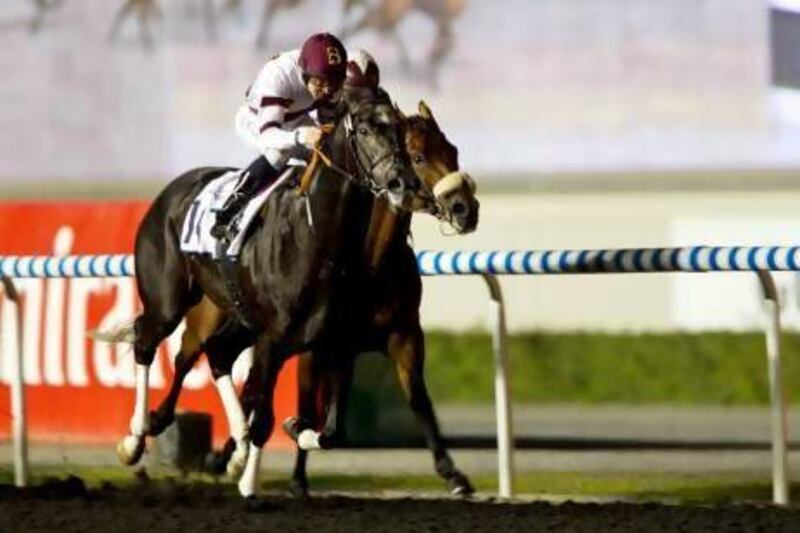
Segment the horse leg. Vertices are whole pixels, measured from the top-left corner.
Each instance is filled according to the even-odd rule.
[[[148,50],[152,50],[153,46],[153,42],[151,22],[157,13],[157,9],[155,5],[155,0],[140,0],[137,2],[138,6],[138,12],[140,36],[143,47]]]
[[[199,304],[190,309],[186,315],[186,328],[182,336],[180,350],[175,359],[175,371],[169,393],[156,410],[150,412],[150,425],[148,435],[155,436],[161,434],[173,421],[178,399],[182,389],[182,384],[185,378],[199,358],[206,342],[218,328],[222,319],[222,315],[219,309],[209,299],[204,297]]]
[[[316,419],[317,370],[312,353],[308,352],[298,356],[297,372],[298,382],[298,415],[301,420],[308,422]],[[296,450],[295,463],[289,486],[290,491],[296,498],[306,498],[308,494],[307,464],[308,452],[298,446]]]
[[[336,447],[346,439],[346,428],[345,423],[346,407],[354,370],[354,355],[349,355],[335,361],[335,368],[329,369],[324,376],[327,382],[328,394],[324,401],[327,406],[327,413],[326,420],[319,438],[319,444],[321,449],[330,449]]]
[[[177,326],[181,318],[183,309],[176,306],[168,313],[157,313],[151,308],[146,308],[144,313],[137,318],[135,324],[135,336],[134,349],[136,365],[136,403],[129,427],[130,433],[120,441],[117,447],[117,454],[120,461],[126,465],[132,465],[138,462],[144,450],[145,438],[148,431],[148,404],[149,370],[160,342],[168,336]]]
[[[154,437],[160,435],[168,427],[173,423],[178,400],[182,389],[182,385],[185,378],[199,358],[202,352],[199,349],[194,351],[184,351],[185,344],[182,344],[181,351],[175,358],[175,371],[168,394],[157,408],[149,413],[149,424],[148,435]]]
[[[144,310],[134,323],[134,351],[136,366],[136,403],[130,423],[130,432],[117,446],[118,457],[123,464],[133,465],[141,458],[149,421],[148,398],[148,372],[160,343],[173,332],[188,310],[200,300],[200,292],[190,281],[183,257],[178,248],[178,241],[162,229],[165,213],[158,210],[151,210],[145,217],[137,233],[135,259],[137,286]]]
[[[218,393],[224,408],[229,428],[231,446],[226,445],[226,449],[222,455],[228,475],[233,478],[238,478],[241,474],[246,465],[249,451],[250,440],[246,416],[237,394],[232,378],[232,367],[239,355],[249,344],[249,340],[237,331],[212,337],[207,343],[206,351],[215,381]]]
[[[438,67],[452,49],[454,45],[454,39],[450,20],[446,19],[441,19],[437,25],[437,35],[433,44],[429,57],[429,64],[433,67]]]
[[[49,7],[46,2],[46,0],[33,0],[35,7],[36,11],[30,25],[30,33],[37,33],[41,28],[43,24],[45,16],[46,11]]]
[[[248,419],[252,413],[255,393],[259,387],[257,370],[251,369],[248,374],[239,397],[238,401],[244,420]],[[232,458],[238,447],[237,441],[233,436],[229,436],[221,451],[212,453],[209,466],[211,472],[217,474],[225,473]],[[209,355],[209,362],[212,369],[212,375],[217,376],[215,382],[222,401],[222,389],[228,387],[226,383],[218,381],[225,375],[230,373],[218,367],[218,359],[212,348],[210,352],[215,355]],[[226,410],[230,430],[233,434],[235,422],[232,422],[236,414],[229,415]],[[249,447],[246,453],[249,454]]]
[[[374,16],[372,9],[368,9],[366,13],[363,13],[361,17],[354,23],[349,26],[345,22],[339,33],[340,37],[343,41],[361,32],[370,26],[371,23]]]
[[[249,498],[255,496],[257,485],[260,462],[263,447],[271,435],[274,425],[273,394],[278,375],[284,359],[285,355],[277,352],[274,347],[269,341],[263,339],[258,342],[254,356],[254,365],[251,371],[251,375],[255,371],[255,381],[259,385],[254,398],[254,410],[250,425],[251,444],[246,466],[237,486],[242,497]]]
[[[223,11],[228,12],[239,11],[242,6],[242,0],[226,0],[223,7]]]
[[[402,70],[408,72],[411,68],[411,63],[409,53],[407,48],[400,35],[396,26],[395,26],[388,30],[388,32],[390,37],[397,47],[400,55],[400,66]]]
[[[203,16],[208,40],[211,44],[216,42],[216,20],[214,8],[214,0],[204,0],[203,7]]]
[[[126,0],[125,4],[123,4],[117,12],[109,32],[108,40],[115,43],[122,25],[132,9],[136,8],[137,0]]]
[[[313,388],[317,390],[318,395],[313,396],[314,400],[319,399],[319,404],[327,409],[324,425],[319,432],[315,427],[308,427],[308,422],[296,417],[291,417],[284,422],[284,430],[296,440],[299,449],[304,450],[330,449],[336,447],[345,437],[344,430],[345,426],[344,422],[345,408],[353,372],[353,357],[336,360],[329,358],[314,356],[315,363],[322,358],[326,361],[324,369],[317,370],[317,378]],[[328,365],[332,363],[336,364],[336,369]]]
[[[436,472],[447,482],[452,494],[467,495],[474,493],[474,489],[467,477],[456,468],[444,444],[424,379],[424,335],[418,323],[410,328],[397,330],[391,333],[388,340],[388,354],[394,362],[399,381],[411,408],[422,427],[426,442],[433,455]]]
[[[268,40],[268,34],[269,26],[277,10],[278,0],[265,0],[265,6],[256,40],[256,47],[261,49],[265,48]]]

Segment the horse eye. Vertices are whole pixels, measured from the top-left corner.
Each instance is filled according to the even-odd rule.
[[[369,133],[367,128],[362,126],[358,128],[358,133],[361,135],[365,136]]]
[[[418,153],[413,156],[413,162],[417,164],[421,164],[425,162],[425,158],[420,154]]]

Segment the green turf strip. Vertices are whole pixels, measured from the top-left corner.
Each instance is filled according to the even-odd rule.
[[[597,473],[567,472],[527,472],[517,475],[514,492],[521,497],[536,497],[562,499],[589,497],[620,498],[638,501],[652,501],[714,503],[734,501],[771,502],[772,488],[770,479],[750,474],[729,473],[706,475],[675,474],[655,472]],[[346,475],[321,473],[310,477],[312,491],[360,492],[377,493],[384,491],[398,491],[428,495],[447,494],[443,483],[438,477],[430,475],[399,476],[395,475]],[[81,477],[89,487],[99,487],[107,482],[121,488],[130,488],[142,482],[141,476],[128,469],[111,467],[83,467],[63,465],[36,468],[33,480],[34,484],[49,478],[63,478],[70,475]],[[148,472],[148,483],[162,484],[183,483],[225,483],[234,494],[236,488],[231,482],[202,474],[191,474],[186,477],[167,471]],[[474,483],[480,494],[491,495],[497,493],[497,478],[490,475],[473,476]],[[266,475],[261,488],[267,491],[283,491],[287,485],[287,478]],[[0,467],[0,484],[13,483],[13,473],[8,465]],[[800,487],[800,483],[794,483],[791,490],[796,494]]]
[[[516,403],[540,404],[545,403],[714,405],[769,405],[764,334],[759,332],[741,333],[722,332],[641,334],[569,333],[532,332],[512,335],[509,340],[512,397]],[[484,332],[451,333],[434,331],[427,334],[426,376],[433,399],[436,403],[491,404],[494,396],[490,335]],[[784,355],[784,384],[790,402],[800,402],[800,333],[786,333],[782,336]]]

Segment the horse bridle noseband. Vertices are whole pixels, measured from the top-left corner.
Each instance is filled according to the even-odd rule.
[[[318,147],[312,149],[320,158],[326,166],[338,174],[346,178],[356,186],[370,191],[373,195],[378,196],[387,190],[385,186],[381,186],[373,177],[374,170],[387,159],[397,156],[401,152],[398,150],[383,156],[379,160],[368,166],[363,161],[359,147],[355,137],[355,130],[352,125],[352,118],[349,111],[343,119],[345,122],[345,137],[356,162],[356,172],[354,173],[337,165]]]

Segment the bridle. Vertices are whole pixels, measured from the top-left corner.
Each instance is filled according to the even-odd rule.
[[[378,196],[386,192],[386,187],[378,183],[374,177],[374,170],[388,159],[398,157],[401,153],[399,149],[384,155],[370,164],[365,162],[356,137],[355,129],[352,123],[352,116],[348,110],[343,119],[345,131],[345,139],[349,147],[348,156],[349,162],[351,152],[355,163],[355,172],[344,169],[337,165],[327,156],[319,145],[312,148],[313,157],[318,157],[320,161],[333,171],[349,180],[356,186],[371,192],[374,196]],[[327,134],[332,134],[335,128],[330,126],[322,131]]]

